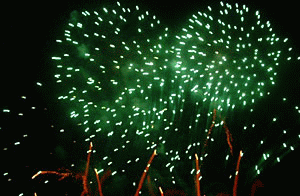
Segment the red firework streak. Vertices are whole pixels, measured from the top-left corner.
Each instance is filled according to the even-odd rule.
[[[221,119],[223,123],[223,127],[225,130],[225,131],[227,138],[227,142],[230,149],[231,155],[233,155],[233,148],[231,143],[233,140],[232,135],[229,130],[228,126],[226,124],[225,120],[223,120]],[[209,130],[207,134],[206,140],[204,146],[204,153],[202,154],[205,154],[205,150],[208,145],[208,141],[210,138],[211,133],[213,128],[214,128],[215,124],[217,110],[215,109],[214,108],[213,115],[212,123]]]
[[[147,164],[146,168],[143,173],[139,183],[138,188],[136,191],[135,196],[138,196],[141,189],[146,176],[152,162],[155,156],[157,155],[156,151],[155,149]]]
[[[200,185],[200,179],[201,173],[200,175],[199,163],[198,156],[199,155],[195,154],[196,169],[196,173],[195,180],[196,190],[197,196],[201,196]]]
[[[227,142],[230,148],[231,155],[233,155],[233,148],[231,143],[233,140],[232,135],[229,130],[227,126],[225,121],[222,121],[224,125],[223,126],[224,130],[225,128],[225,132],[227,136]]]
[[[237,196],[237,188],[239,173],[239,169],[241,157],[243,156],[242,150],[241,149],[239,156],[237,164],[235,177],[233,191],[233,196]]]
[[[98,187],[99,195],[102,196],[103,196],[101,184],[99,177],[98,172],[96,168],[94,168],[94,169],[96,176]]]
[[[87,162],[84,176],[83,177],[83,193],[82,191],[81,196],[88,195],[88,184],[87,186],[88,182],[87,180],[89,168],[90,163],[90,159],[93,145],[92,146],[92,142],[90,142],[90,144],[88,154]]]

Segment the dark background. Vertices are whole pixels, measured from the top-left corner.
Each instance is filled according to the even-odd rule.
[[[53,74],[49,74],[52,70],[50,60],[53,53],[53,43],[58,35],[60,34],[61,26],[65,24],[71,11],[84,7],[91,8],[107,4],[107,1],[55,1],[34,1],[30,2],[26,1],[13,1],[2,4],[1,19],[1,42],[2,50],[1,54],[2,60],[0,71],[1,109],[8,107],[17,110],[22,103],[19,98],[23,95],[27,96],[26,104],[39,107],[36,113],[30,114],[36,116],[35,121],[27,121],[28,126],[34,125],[31,132],[35,136],[30,140],[30,146],[34,142],[35,149],[39,152],[52,152],[56,147],[55,142],[58,139],[53,135],[47,135],[47,131],[53,133],[51,126],[58,119],[64,118],[59,115],[60,110],[55,101],[55,97],[51,92],[53,86],[49,85],[53,80]],[[282,2],[266,1],[252,1],[242,1],[252,9],[259,9],[262,15],[270,20],[274,30],[281,37],[288,37],[292,42],[296,53],[300,55],[300,37],[298,2],[286,0]],[[266,186],[260,190],[257,195],[287,195],[290,193],[297,193],[298,189],[300,169],[299,148],[285,156],[281,162],[264,170],[264,172],[260,177],[260,179]],[[180,29],[179,26],[190,18],[192,14],[200,10],[205,10],[208,5],[216,4],[216,1],[164,1],[160,0],[150,1],[136,1],[130,1],[131,4],[136,4],[158,16],[161,21],[172,29],[176,30]],[[300,82],[299,77],[299,65],[295,64],[285,70],[285,74],[282,77],[282,84],[277,90],[292,97],[295,103],[299,104],[298,98]],[[18,165],[24,161],[29,165],[37,166],[47,161],[32,161],[38,157],[32,157],[21,158],[13,165],[5,165],[16,169],[14,173],[10,174],[12,179],[17,176],[24,176],[32,173],[32,170],[27,170],[21,167],[19,171]],[[14,157],[13,151],[7,151],[5,156],[1,156],[4,163],[9,159]],[[9,185],[10,190],[16,194],[23,191],[15,191],[20,188],[18,184]],[[39,128],[44,127],[46,123],[49,128],[45,133],[38,132]],[[48,156],[37,153],[39,159],[51,160]],[[48,145],[48,149],[38,149],[39,144],[45,145],[45,141]],[[37,87],[36,82],[43,82],[43,88]],[[72,127],[67,121],[63,126]],[[2,137],[1,141],[5,140],[5,134],[1,133]],[[46,134],[48,139],[40,140],[38,138],[44,138]],[[15,125],[18,131],[23,128]],[[6,168],[2,168],[1,177]],[[3,177],[6,184],[7,178]],[[10,121],[14,121],[12,116]],[[87,145],[83,147],[87,150]],[[57,168],[54,164],[52,168]],[[241,5],[241,1],[237,2]]]

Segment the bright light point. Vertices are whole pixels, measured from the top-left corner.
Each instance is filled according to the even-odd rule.
[[[290,146],[290,148],[293,152],[294,151],[294,147],[292,146]]]
[[[226,157],[226,160],[228,160],[229,156],[228,154]]]
[[[286,148],[287,147],[286,143],[283,143],[283,147]]]

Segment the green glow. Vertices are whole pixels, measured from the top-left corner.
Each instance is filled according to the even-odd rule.
[[[287,43],[288,39],[283,39],[274,34],[269,21],[265,21],[258,11],[251,11],[245,5],[239,8],[238,3],[234,6],[221,2],[221,10],[208,7],[207,13],[201,12],[196,13],[182,25],[181,30],[175,35],[154,16],[149,12],[142,11],[137,5],[134,9],[122,7],[117,1],[117,7],[107,8],[89,12],[83,11],[75,20],[71,20],[65,27],[63,38],[55,40],[60,52],[51,57],[57,71],[54,75],[59,91],[58,99],[68,111],[68,115],[83,133],[84,141],[110,141],[113,148],[103,152],[105,168],[112,167],[119,161],[113,157],[133,145],[141,145],[136,148],[149,152],[156,148],[161,148],[160,151],[168,160],[166,167],[171,174],[176,170],[176,163],[185,157],[191,159],[195,150],[205,138],[211,124],[214,108],[218,111],[218,117],[214,125],[221,128],[224,122],[218,118],[228,116],[236,111],[243,111],[247,114],[254,111],[257,103],[268,96],[277,82],[277,75],[278,67],[296,59],[290,54],[293,50]],[[241,131],[250,134],[257,126],[253,122],[242,126]],[[191,139],[190,143],[183,143],[183,137],[177,135],[174,141],[168,138],[176,134],[185,133]],[[129,165],[140,160],[129,153],[127,160],[119,160]],[[173,142],[184,149],[183,154],[179,154],[177,149],[169,149]],[[267,161],[273,154],[264,152],[260,161]],[[275,124],[281,119],[273,116],[269,120]],[[283,147],[293,151],[295,147],[282,143]],[[258,146],[265,147],[264,140],[258,140]],[[211,155],[207,153],[200,157],[201,161]],[[255,166],[256,173],[260,174],[261,167]],[[219,142],[217,138],[210,138],[210,142]],[[229,20],[228,16],[237,18],[237,20]],[[112,175],[118,175],[117,171],[112,171]],[[226,155],[225,161],[229,160],[230,155]],[[184,116],[189,116],[187,121]],[[191,174],[196,172],[191,169]]]

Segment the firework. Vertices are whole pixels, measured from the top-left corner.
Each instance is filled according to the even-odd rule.
[[[118,2],[114,4],[89,10],[73,11],[67,24],[56,41],[57,50],[51,61],[56,68],[54,76],[56,92],[59,103],[65,111],[58,116],[66,116],[58,124],[71,123],[73,128],[52,129],[54,137],[70,149],[77,148],[82,149],[93,141],[87,154],[74,156],[77,152],[69,150],[72,158],[64,163],[65,167],[85,171],[82,175],[83,183],[83,194],[87,194],[94,181],[88,177],[89,167],[95,168],[99,195],[118,194],[125,188],[129,193],[159,195],[168,195],[171,189],[181,189],[190,194],[209,194],[209,185],[217,180],[227,183],[234,195],[238,195],[237,180],[245,182],[246,177],[250,182],[273,163],[279,163],[286,154],[296,149],[300,136],[298,132],[299,103],[284,94],[273,95],[277,88],[282,85],[279,76],[283,67],[298,63],[298,59],[294,57],[290,40],[277,34],[270,21],[265,20],[263,14],[244,5],[223,3],[192,15],[182,26],[182,30],[176,35],[155,16],[137,6],[125,7]],[[18,128],[29,130],[37,119],[34,115],[24,113],[20,107],[4,107],[1,114],[6,118],[18,120],[28,116],[32,123],[21,122]],[[32,132],[23,134],[25,139],[30,135],[38,135],[31,141],[35,146],[29,152],[36,152],[37,148],[43,149],[44,153],[53,154],[57,146],[50,150],[49,133],[41,135]],[[12,144],[5,143],[6,160],[16,159],[14,150],[24,143],[22,136],[15,138],[11,135],[8,139]],[[15,134],[15,127],[8,121],[1,124],[2,131]],[[3,173],[7,181],[12,181],[14,168]],[[35,175],[46,174],[67,175],[67,172],[45,172]],[[37,82],[39,89],[47,89],[45,82]],[[36,162],[33,173],[43,169]],[[96,159],[90,160],[91,155]],[[149,163],[145,169],[144,164]]]
[[[154,148],[160,143],[165,144],[163,137],[156,133],[166,122],[165,113],[169,113],[168,98],[172,89],[167,85],[165,76],[169,71],[167,67],[169,52],[163,44],[164,40],[168,37],[168,28],[162,27],[159,20],[147,11],[141,11],[138,6],[131,8],[121,7],[118,2],[115,6],[92,11],[73,12],[69,23],[62,39],[56,40],[62,51],[52,58],[57,66],[57,72],[56,76],[58,85],[63,87],[59,99],[69,106],[70,118],[74,120],[85,134],[86,141],[101,137],[105,143],[106,148],[102,152],[103,159],[108,165],[112,165],[111,149],[114,153],[114,158],[119,157],[118,152],[130,150],[131,143],[135,143],[133,147],[144,146],[148,151]],[[119,160],[127,163],[138,162],[143,151],[129,155],[127,160]],[[114,144],[110,142],[118,138],[119,142]],[[118,172],[114,170],[113,175]]]
[[[74,11],[61,39],[55,40],[61,51],[52,58],[57,68],[57,86],[60,90],[58,98],[65,104],[70,117],[84,134],[85,140],[104,144],[106,148],[99,150],[106,167],[115,168],[112,174],[125,173],[138,164],[143,154],[148,154],[152,149],[157,148],[157,153],[167,160],[164,168],[169,170],[172,184],[176,184],[175,174],[179,175],[180,162],[187,160],[192,161],[193,154],[201,152],[199,159],[202,167],[216,148],[214,141],[226,141],[229,151],[221,155],[228,163],[230,154],[233,158],[240,149],[234,149],[233,138],[243,130],[231,130],[233,119],[228,120],[227,116],[233,117],[236,111],[245,113],[245,117],[238,120],[249,119],[244,127],[245,131],[249,123],[255,130],[254,108],[260,100],[270,95],[275,86],[280,65],[296,59],[292,57],[292,49],[287,38],[282,38],[275,33],[270,22],[265,20],[259,11],[254,11],[245,6],[226,4],[220,1],[220,7],[213,8],[209,7],[207,11],[194,14],[183,27],[179,34],[174,35],[150,12],[141,10],[138,6],[128,8],[122,7],[118,1],[114,6],[91,10]],[[190,173],[194,176],[195,169],[190,167]],[[221,132],[222,127],[225,138],[222,139]],[[125,166],[118,166],[121,161]],[[128,157],[121,156],[124,152]],[[230,179],[233,174],[228,174]]]
[[[212,104],[219,110],[231,110],[235,108],[241,109],[248,105],[252,105],[256,103],[258,98],[269,95],[272,88],[276,83],[278,67],[283,64],[292,59],[291,55],[292,47],[289,47],[288,38],[282,38],[277,36],[272,27],[271,22],[264,19],[260,12],[251,10],[245,5],[241,6],[237,2],[234,6],[227,3],[220,2],[220,8],[212,9],[209,5],[207,11],[194,14],[189,20],[187,25],[182,29],[182,33],[176,36],[178,44],[175,49],[178,61],[175,67],[178,71],[178,78],[184,78],[183,83],[188,81],[193,96],[201,96],[200,100]]]

